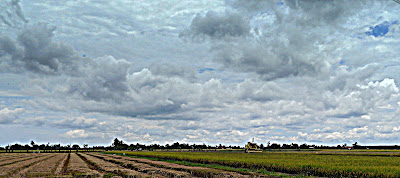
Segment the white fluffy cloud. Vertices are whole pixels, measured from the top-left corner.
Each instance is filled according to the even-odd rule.
[[[26,110],[22,108],[11,109],[5,108],[1,110],[0,111],[0,124],[9,124],[14,122],[18,119],[19,119],[20,114],[21,114]]]

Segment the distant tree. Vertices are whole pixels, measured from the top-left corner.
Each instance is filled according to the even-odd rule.
[[[71,147],[74,149],[79,149],[81,147],[77,144],[75,144]]]
[[[270,148],[273,149],[277,149],[281,148],[280,145],[281,144],[274,143],[272,144],[271,144]]]
[[[310,147],[305,143],[304,143],[300,145],[300,149],[308,149]]]
[[[113,147],[120,145],[121,141],[117,138],[115,138],[113,142],[112,146],[115,146]]]
[[[264,149],[264,145],[262,144],[260,144],[260,149]]]
[[[284,144],[282,145],[282,149],[289,149],[290,147],[290,145]]]
[[[299,145],[295,143],[292,143],[292,148],[294,149],[298,149],[299,147]]]
[[[172,148],[173,149],[180,149],[180,145],[179,142],[174,143],[172,146],[171,144]]]

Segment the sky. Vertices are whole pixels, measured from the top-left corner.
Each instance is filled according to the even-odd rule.
[[[27,144],[33,139],[36,143],[110,145],[115,137],[127,143],[154,143],[163,144],[176,142],[236,145],[242,145],[254,138],[257,143],[302,143],[332,145],[357,142],[362,145],[400,144],[400,89],[400,5],[390,0],[337,0],[333,1],[311,0],[151,0],[68,0],[62,1],[40,0],[1,0],[0,9],[0,146],[15,143]]]

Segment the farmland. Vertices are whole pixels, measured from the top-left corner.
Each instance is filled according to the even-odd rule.
[[[240,168],[262,173],[266,171],[280,172],[301,175],[309,175],[325,177],[400,177],[400,152],[390,151],[385,152],[379,151],[360,152],[354,151],[349,151],[321,150],[319,151],[313,151],[269,152],[248,154],[237,152],[228,153],[220,152],[130,152],[125,154],[137,157],[157,158],[163,160],[167,160],[182,161],[192,163],[197,163],[207,165],[223,166],[225,169],[232,168]],[[109,152],[115,154],[120,152]]]
[[[105,154],[94,152],[80,152],[78,153],[6,153],[0,154],[0,177],[249,177],[251,175],[217,169],[191,166],[186,166],[172,163],[124,156]]]
[[[400,177],[400,152],[394,151],[374,151],[319,150],[315,151],[268,151],[261,153],[246,154],[238,151],[225,152],[221,151],[214,152],[144,151],[122,151],[55,153],[0,153],[0,177],[111,177],[115,176],[124,177],[258,177],[262,176],[277,177],[304,177],[308,176],[327,177]]]

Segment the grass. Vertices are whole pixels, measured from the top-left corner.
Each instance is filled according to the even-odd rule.
[[[241,153],[209,152],[133,152],[119,151],[107,153],[125,153],[126,155],[146,157],[165,159],[177,161],[183,161],[192,162],[209,165],[217,165],[235,168],[253,170],[275,172],[273,171],[294,174],[299,174],[329,177],[400,177],[400,158],[398,154],[390,154],[377,152],[371,153],[358,153],[354,151],[343,153],[329,153],[325,154],[323,150],[321,153],[311,152],[304,152],[300,151],[294,152],[270,152],[249,154]]]

